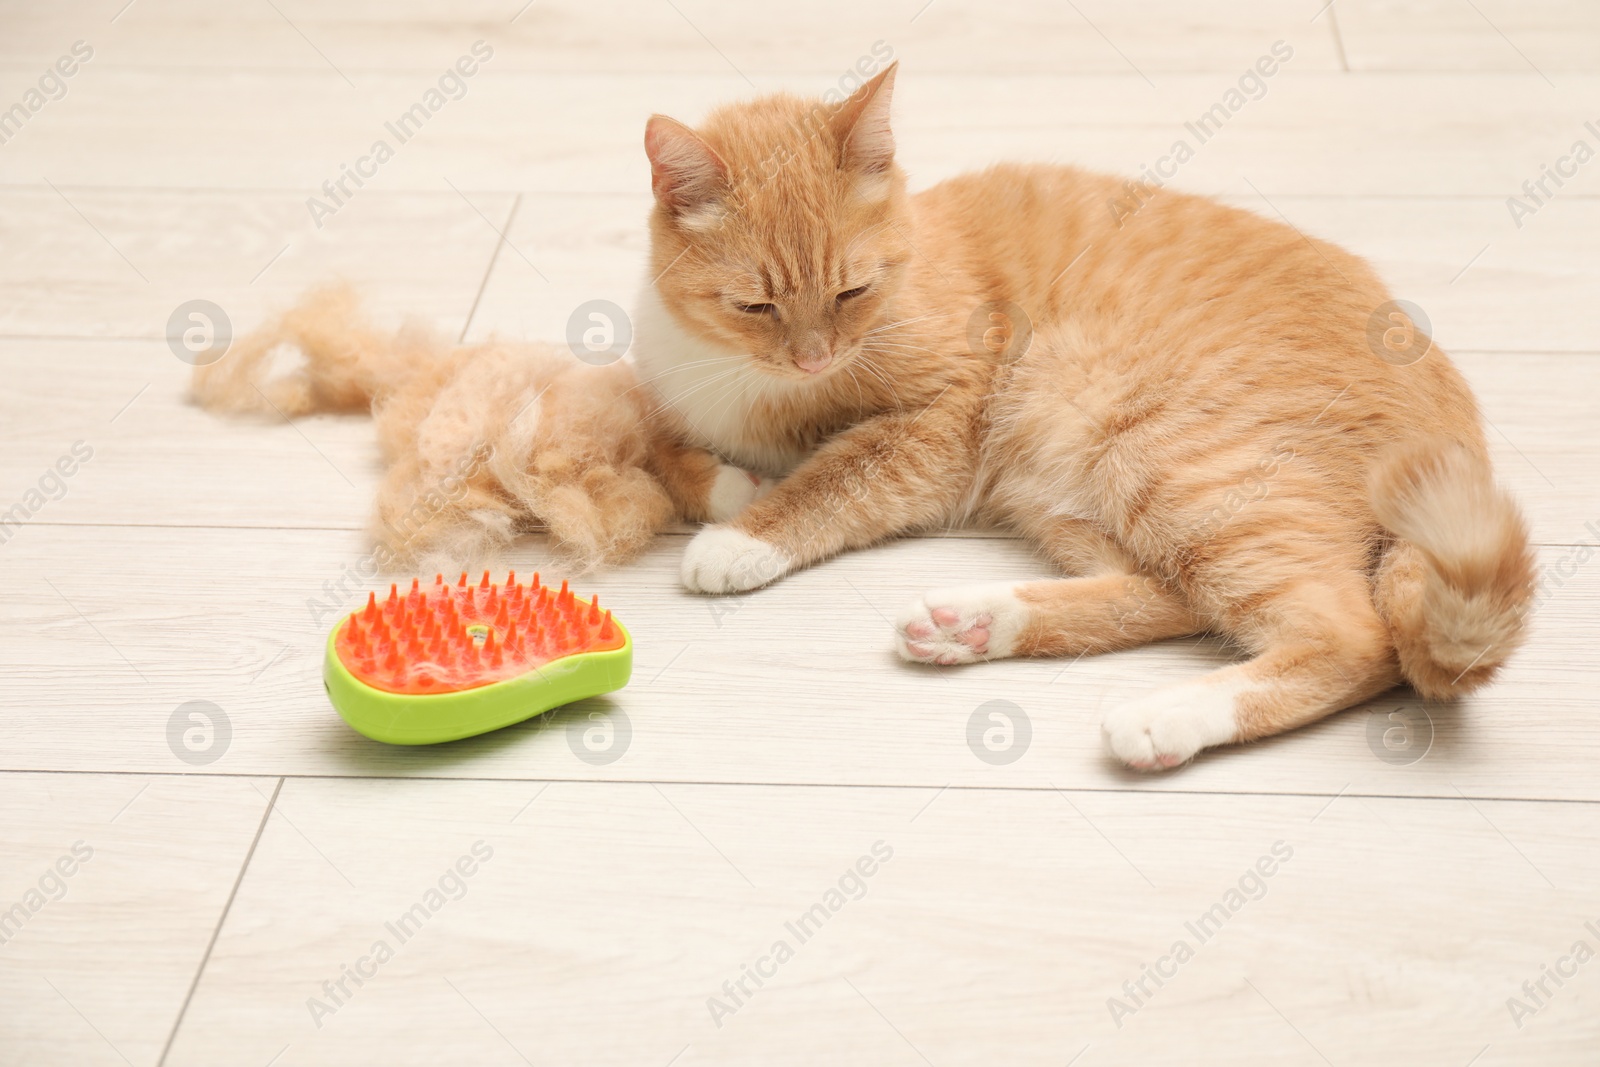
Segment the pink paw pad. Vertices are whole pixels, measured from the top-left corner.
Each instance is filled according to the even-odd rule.
[[[900,625],[904,651],[917,660],[947,666],[975,661],[988,653],[993,631],[993,613],[985,611],[967,617],[957,608],[949,606],[922,609],[927,613],[921,617],[903,621]]]
[[[1129,766],[1137,770],[1147,772],[1170,769],[1183,763],[1184,759],[1175,755],[1167,754],[1162,754],[1151,760],[1137,760],[1129,761]]]

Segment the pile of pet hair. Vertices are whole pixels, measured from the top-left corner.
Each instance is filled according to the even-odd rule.
[[[646,468],[650,398],[626,362],[592,367],[558,346],[495,340],[469,345],[451,343],[415,323],[387,333],[365,321],[350,287],[315,290],[289,311],[236,342],[220,361],[195,369],[194,399],[214,412],[290,418],[321,412],[372,411],[387,471],[378,495],[372,531],[382,569],[458,569],[486,561],[523,531],[543,528],[573,565],[583,569],[626,561],[678,515],[667,493]]]

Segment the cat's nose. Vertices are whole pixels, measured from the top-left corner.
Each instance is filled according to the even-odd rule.
[[[795,358],[795,365],[809,374],[816,374],[826,369],[832,362],[834,357],[832,352],[826,348],[819,348],[802,354],[797,354]]]

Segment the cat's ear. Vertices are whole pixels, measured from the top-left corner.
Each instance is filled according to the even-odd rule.
[[[676,215],[692,214],[715,205],[728,191],[728,169],[726,164],[700,136],[687,126],[671,118],[658,114],[648,120],[645,133],[645,148],[652,167],[652,188],[657,200],[670,212]]]
[[[863,174],[880,174],[889,170],[893,163],[894,144],[890,123],[890,107],[898,60],[864,85],[845,101],[832,120],[833,132],[840,145],[841,161],[845,167]]]

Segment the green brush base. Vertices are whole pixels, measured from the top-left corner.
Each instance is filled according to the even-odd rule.
[[[355,731],[375,740],[396,745],[424,745],[452,741],[500,729],[569,703],[624,688],[631,675],[633,650],[630,632],[616,621],[624,640],[620,648],[565,656],[519,676],[472,689],[426,694],[400,694],[377,689],[354,677],[337,656],[335,644],[344,620],[330,634],[325,649],[324,681],[328,695],[338,713]]]

